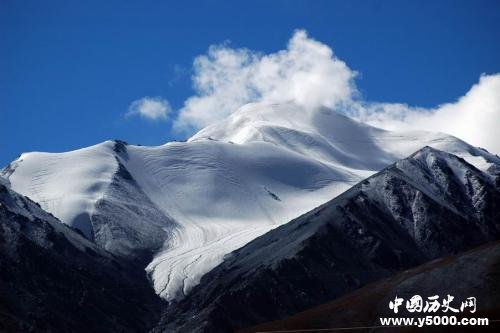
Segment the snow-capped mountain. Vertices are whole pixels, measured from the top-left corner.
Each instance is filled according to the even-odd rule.
[[[0,173],[10,180],[13,189],[34,200],[65,223],[80,230],[98,245],[119,256],[136,256],[149,263],[147,267],[157,293],[168,300],[183,298],[203,275],[222,261],[225,255],[274,228],[320,205],[393,162],[427,145],[455,154],[482,170],[486,170],[499,161],[497,157],[447,134],[423,132],[390,132],[362,124],[329,109],[306,110],[293,104],[268,105],[264,104],[248,104],[220,123],[203,129],[186,142],[173,142],[157,147],[132,146],[119,141],[109,141],[90,147],[66,153],[24,153]]]
[[[41,209],[38,204],[11,190],[6,182],[0,176],[0,332],[109,332],[113,331],[130,332],[144,331],[153,326],[158,318],[161,303],[151,288],[146,275],[141,266],[128,261],[119,261],[115,257]]]
[[[331,201],[294,220],[263,235],[227,256],[223,263],[207,273],[187,297],[168,308],[157,331],[180,332],[229,332],[258,323],[278,319],[338,297],[367,283],[401,270],[444,256],[461,252],[500,237],[500,189],[489,174],[481,171],[461,158],[429,147],[425,147],[361,182]]]

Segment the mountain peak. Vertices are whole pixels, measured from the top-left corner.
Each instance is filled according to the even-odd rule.
[[[290,102],[277,104],[265,103],[250,103],[245,105],[230,115],[225,119],[215,124],[209,126],[201,130],[188,140],[192,141],[209,138],[221,141],[229,141],[240,144],[249,142],[269,139],[270,135],[269,131],[273,129],[288,129],[308,133],[311,135],[322,135],[325,130],[340,129],[344,132],[353,131],[352,135],[356,135],[357,127],[365,129],[370,128],[379,131],[383,131],[356,121],[332,109],[325,107],[307,108]]]

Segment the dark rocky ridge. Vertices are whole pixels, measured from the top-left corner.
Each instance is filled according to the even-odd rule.
[[[145,332],[157,321],[159,312],[163,304],[152,289],[143,268],[137,264],[120,260],[90,242],[79,233],[63,224],[50,214],[45,212],[33,201],[10,190],[6,184],[0,182],[0,332]]]
[[[166,230],[168,225],[175,223],[172,219],[164,214],[151,200],[140,187],[122,162],[128,160],[127,143],[115,139],[113,150],[118,154],[115,158],[117,165],[117,169],[102,199],[97,201],[95,210],[91,217],[93,240],[97,245],[122,258],[133,259],[144,266],[150,261],[154,252],[160,249],[168,237]]]
[[[172,332],[228,332],[258,323],[282,318],[333,299],[375,280],[433,259],[467,250],[500,237],[500,193],[493,176],[480,171],[459,157],[426,147],[407,158],[399,161],[357,185],[331,201],[296,219],[256,239],[227,257],[225,261],[203,277],[200,284],[184,299],[168,307],[155,331]]]
[[[241,330],[242,333],[288,330],[309,330],[342,327],[363,327],[380,326],[379,317],[419,317],[426,316],[419,312],[410,313],[403,306],[397,315],[389,308],[388,303],[397,296],[406,300],[415,295],[421,295],[425,300],[428,296],[439,295],[441,300],[448,295],[452,295],[454,299],[450,305],[458,309],[462,301],[471,296],[477,298],[477,309],[475,313],[468,311],[450,314],[459,317],[488,318],[492,320],[499,318],[500,312],[500,242],[496,241],[455,256],[442,258],[398,274],[394,276],[368,285],[338,299],[297,314],[283,320],[264,324],[254,327]],[[490,322],[489,326],[476,327],[438,326],[421,328],[409,327],[399,327],[397,332],[420,332],[424,330],[428,332],[499,332],[500,322]],[[378,327],[376,332],[394,332],[394,328],[382,328]]]

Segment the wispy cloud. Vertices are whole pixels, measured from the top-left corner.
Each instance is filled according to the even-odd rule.
[[[145,97],[135,101],[130,104],[126,117],[135,116],[139,116],[146,119],[154,121],[166,120],[171,110],[170,104],[167,100],[157,97]]]
[[[351,109],[351,115],[363,122],[379,127],[391,130],[423,130],[443,132],[453,135],[471,144],[483,147],[494,153],[500,154],[500,74],[481,76],[478,83],[474,84],[469,91],[455,102],[441,105],[431,109],[412,107],[405,104],[379,103],[356,102]]]

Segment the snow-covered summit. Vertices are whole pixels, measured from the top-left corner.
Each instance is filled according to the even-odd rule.
[[[253,142],[268,142],[326,163],[332,163],[350,167],[355,169],[366,170],[380,169],[400,158],[407,156],[421,148],[425,142],[438,149],[443,149],[453,154],[464,155],[465,146],[471,147],[462,141],[452,136],[442,133],[419,131],[408,131],[404,132],[388,131],[362,123],[332,109],[324,108],[307,109],[292,103],[280,104],[251,103],[242,107],[224,120],[201,130],[187,141],[212,140],[242,144]],[[477,148],[467,151],[466,155],[480,156],[476,161],[477,165],[482,159],[491,162],[492,155]]]
[[[13,189],[31,198],[62,221],[79,229],[101,246],[122,257],[129,254],[155,256],[147,267],[157,293],[169,300],[184,296],[200,280],[201,276],[221,262],[225,255],[270,230],[324,203],[375,172],[427,145],[458,155],[482,170],[488,169],[498,158],[449,135],[425,132],[390,132],[360,123],[330,109],[307,110],[292,104],[248,104],[219,123],[203,129],[186,142],[173,142],[157,147],[134,146],[118,141],[110,141],[91,147],[65,153],[25,153],[1,172],[10,181]]]
[[[110,140],[97,145],[64,153],[42,153],[38,152],[24,153],[1,172],[8,178],[14,190],[28,196],[33,200],[37,202],[46,210],[52,213],[67,224],[80,230],[90,239],[92,239],[92,228],[90,217],[93,213],[95,204],[102,196],[110,182],[113,174],[118,169],[112,153],[113,145]]]
[[[346,116],[331,109],[325,108],[316,108],[312,109],[303,107],[293,103],[274,104],[264,103],[250,103],[243,106],[225,119],[215,124],[208,126],[197,133],[188,140],[191,141],[199,140],[205,138],[210,138],[222,141],[230,141],[241,144],[253,141],[264,141],[269,133],[265,132],[267,128],[287,128],[305,132],[319,134],[331,138],[332,131],[337,131],[337,139],[347,133],[353,137],[367,130],[381,132],[382,130],[360,123]]]

